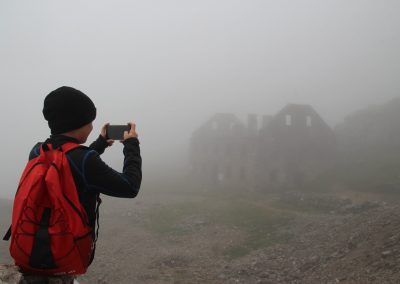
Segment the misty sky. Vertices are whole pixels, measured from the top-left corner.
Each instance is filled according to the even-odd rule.
[[[0,89],[2,101],[1,122],[2,143],[1,158],[3,165],[0,175],[3,184],[0,197],[11,197],[31,147],[48,136],[49,132],[41,113],[44,96],[52,90],[63,85],[75,87],[90,96],[99,110],[91,140],[95,139],[103,122],[119,124],[134,120],[137,124],[141,142],[145,170],[167,165],[182,157],[192,131],[215,112],[233,112],[243,118],[247,113],[274,114],[288,102],[312,104],[332,127],[354,110],[373,104],[380,103],[399,95],[400,47],[400,1],[340,0],[262,0],[233,0],[85,1],[23,1],[1,0],[0,5]],[[122,164],[113,154],[121,156],[121,145],[114,145],[104,159],[117,168]]]

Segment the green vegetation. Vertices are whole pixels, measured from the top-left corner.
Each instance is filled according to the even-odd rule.
[[[240,231],[244,234],[244,239],[233,243],[227,249],[220,251],[223,255],[232,258],[243,256],[254,250],[285,242],[291,237],[278,232],[278,228],[288,225],[294,214],[271,207],[265,197],[262,199],[255,195],[248,196],[241,194],[225,195],[224,192],[202,194],[203,198],[195,201],[192,200],[173,204],[163,205],[151,208],[146,215],[148,220],[146,224],[147,228],[163,237],[167,235],[172,236],[178,236],[198,233],[197,229],[193,230],[193,222],[200,220],[202,226],[208,226],[215,225]]]
[[[182,203],[171,205],[164,205],[154,208],[150,208],[147,217],[148,217],[147,228],[156,233],[162,235],[179,235],[187,233],[184,227],[181,225],[184,219],[191,216],[202,214],[201,209],[197,203],[190,202],[186,203]]]
[[[242,242],[233,245],[224,252],[225,255],[231,258],[240,257],[245,255],[256,249],[263,248],[273,245],[286,242],[291,236],[280,234],[278,233],[278,229],[283,226],[288,225],[292,217],[292,215],[278,211],[268,207],[259,207],[246,203],[239,203],[220,213],[217,219],[222,224],[228,224],[237,227],[247,233],[246,236]]]

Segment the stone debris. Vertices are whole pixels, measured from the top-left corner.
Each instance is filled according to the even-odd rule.
[[[50,284],[80,284],[75,278],[75,280],[70,277],[66,276],[54,277],[45,277],[37,275],[25,275],[21,273],[18,267],[14,265],[6,265],[0,264],[0,284],[41,284],[45,283]]]
[[[96,258],[87,274],[79,277],[80,283],[211,283],[271,283],[275,284],[350,283],[399,283],[400,275],[400,207],[379,203],[362,203],[356,204],[338,198],[320,195],[316,196],[293,193],[286,193],[275,200],[286,208],[285,204],[290,204],[287,210],[297,209],[294,220],[276,232],[276,236],[290,236],[287,241],[251,250],[247,254],[234,257],[224,255],[224,251],[245,239],[246,235],[238,228],[213,223],[202,215],[188,216],[182,219],[178,233],[157,235],[140,225],[146,215],[142,212],[123,219],[117,225],[112,214],[103,219],[105,225],[98,243]],[[14,273],[9,274],[8,278],[2,274],[0,283],[18,283],[19,272],[14,268]],[[301,203],[315,208],[309,211],[301,209]],[[120,211],[114,215],[120,217]]]
[[[21,283],[23,276],[21,272],[19,270],[17,266],[11,265],[0,265],[0,284],[17,284]]]

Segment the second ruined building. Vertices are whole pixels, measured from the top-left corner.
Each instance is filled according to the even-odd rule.
[[[252,114],[248,115],[247,123],[244,123],[233,114],[216,114],[193,133],[190,148],[190,163],[193,176],[203,183],[235,186],[252,190],[265,190],[287,186],[296,186],[314,178],[319,174],[332,166],[336,151],[335,134],[312,107],[308,105],[289,104],[274,116],[263,115],[260,124],[257,115]]]

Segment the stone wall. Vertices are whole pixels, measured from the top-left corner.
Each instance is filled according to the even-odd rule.
[[[331,129],[311,106],[290,104],[274,116],[266,115],[261,116],[261,125],[256,114],[249,114],[245,124],[232,114],[216,114],[193,133],[190,148],[190,161],[192,173],[203,184],[217,184],[249,189],[263,189],[286,185],[296,185],[313,178],[333,164],[336,150],[335,135]]]

